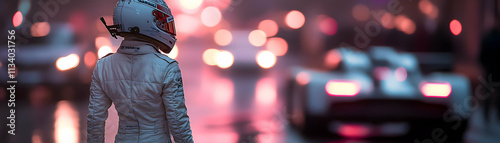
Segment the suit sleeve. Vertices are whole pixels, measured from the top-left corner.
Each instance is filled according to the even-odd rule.
[[[185,104],[184,94],[181,73],[177,63],[175,62],[168,66],[167,72],[168,70],[163,86],[162,100],[166,110],[166,117],[168,121],[170,131],[176,143],[192,143],[193,141],[191,133],[189,118]]]
[[[112,102],[109,98],[103,91],[98,79],[96,77],[96,69],[94,71],[90,88],[89,107],[89,112],[87,116],[87,143],[104,143],[105,126],[105,122],[108,116],[108,110],[112,103]],[[97,70],[97,65],[96,68]]]

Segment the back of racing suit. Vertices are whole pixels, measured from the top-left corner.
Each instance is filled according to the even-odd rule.
[[[174,60],[158,52],[157,49],[147,42],[136,40],[129,40],[126,38],[122,43],[117,53],[103,57],[97,63],[93,72],[92,80],[90,89],[89,110],[87,118],[87,143],[99,142],[100,143],[104,142],[104,132],[105,124],[108,114],[108,109],[113,102],[119,117],[119,123],[118,132],[115,137],[115,142],[120,143],[134,143],[138,142],[151,143],[171,143],[170,133],[177,143],[189,143],[193,142],[187,110],[185,103],[181,73],[177,62]]]

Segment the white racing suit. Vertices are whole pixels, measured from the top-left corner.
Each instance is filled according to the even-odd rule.
[[[98,61],[93,72],[92,80],[90,90],[89,112],[87,118],[87,143],[104,143],[105,124],[108,114],[108,109],[113,102],[119,117],[119,123],[118,132],[114,139],[116,143],[171,143],[170,133],[176,143],[189,143],[193,142],[191,132],[189,119],[185,103],[181,73],[176,61],[160,53],[153,46],[146,42],[125,39],[122,43],[117,53],[104,57]]]

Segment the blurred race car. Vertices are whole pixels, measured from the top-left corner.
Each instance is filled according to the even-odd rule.
[[[467,78],[456,74],[448,73],[432,73],[424,76],[420,71],[417,59],[412,53],[399,53],[389,47],[373,47],[367,52],[361,52],[348,48],[340,48],[332,50],[326,58],[332,70],[328,71],[322,71],[298,67],[292,69],[291,79],[288,84],[287,93],[287,110],[291,124],[305,133],[316,133],[320,131],[333,131],[343,136],[363,137],[390,134],[396,130],[401,130],[408,128],[406,123],[414,121],[435,120],[442,120],[445,115],[457,115],[461,113],[460,109],[451,108],[454,104],[463,103],[470,94],[469,82]]]

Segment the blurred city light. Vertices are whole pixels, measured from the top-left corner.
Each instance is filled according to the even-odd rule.
[[[255,98],[257,104],[264,105],[269,105],[276,102],[277,98],[277,87],[276,82],[274,79],[266,77],[267,78],[263,78],[259,79],[256,85]]]
[[[178,55],[178,51],[179,53],[177,45],[174,45],[174,46],[170,52],[171,53],[166,54],[167,56],[173,59],[176,59]]]
[[[231,4],[232,0],[209,0],[206,2],[212,4],[210,5],[215,5],[217,7],[222,11],[226,10],[226,8],[228,8]]]
[[[291,10],[286,16],[285,21],[288,26],[293,29],[297,29],[302,27],[304,25],[305,21],[305,17],[302,13],[302,12],[295,10]]]
[[[217,62],[217,66],[224,69],[231,67],[234,61],[234,57],[232,53],[228,51],[220,51],[220,53],[216,55],[218,56],[217,57],[216,62]]]
[[[266,69],[273,67],[276,63],[277,59],[275,55],[272,52],[265,50],[258,52],[256,56],[256,60],[258,65],[263,68]]]
[[[445,98],[449,96],[452,91],[452,88],[450,84],[448,83],[437,83],[423,82],[421,89],[422,94],[426,97],[430,97]]]
[[[48,35],[50,32],[50,26],[48,22],[36,22],[38,23],[34,23],[31,27],[31,35],[34,37],[42,37]]]
[[[198,8],[202,4],[203,0],[180,0],[180,3],[183,8],[191,10]]]
[[[330,80],[325,86],[326,92],[331,96],[353,96],[357,95],[360,91],[361,88],[359,83],[355,81],[341,80]]]
[[[109,38],[105,37],[96,37],[95,40],[95,44],[96,48],[99,48],[105,46],[111,47],[112,45],[112,44]]]
[[[430,14],[433,10],[433,6],[431,2],[428,0],[421,0],[419,3],[419,9],[420,9],[422,13],[426,14]]]
[[[451,21],[450,24],[450,29],[452,33],[452,34],[457,35],[459,35],[460,34],[462,30],[462,26],[460,22],[457,20],[455,19]]]
[[[388,76],[389,77],[391,73],[391,70],[387,67],[376,67],[373,72],[375,79],[380,80],[386,80]]]
[[[76,33],[81,34],[89,32],[87,26],[88,28],[88,23],[90,15],[87,13],[83,11],[76,11],[72,13],[71,13],[68,20],[68,25],[69,23],[71,30],[72,28],[72,32]]]
[[[97,60],[97,57],[94,52],[89,51],[85,53],[84,58],[84,62],[86,66],[90,68],[94,66]]]
[[[421,0],[419,3],[419,7],[420,11],[426,15],[428,17],[432,19],[436,19],[439,13],[439,11],[437,7],[428,0]]]
[[[344,124],[346,125],[341,125],[338,130],[338,133],[343,136],[345,137],[352,138],[357,138],[366,137],[369,133],[369,129],[366,127],[361,125],[353,124]]]
[[[100,47],[98,51],[98,55],[99,59],[107,55],[108,54],[113,52],[111,48],[108,46],[104,46]]]
[[[342,60],[342,56],[341,53],[337,50],[333,49],[329,51],[328,51],[325,57],[325,66],[329,69],[336,69],[341,61]]]
[[[395,27],[394,23],[394,19],[395,19],[394,15],[389,12],[386,12],[381,16],[380,21],[382,26],[387,29],[393,29]]]
[[[337,31],[338,25],[336,20],[328,16],[324,15],[319,15],[317,18],[317,19],[319,22],[319,27],[320,31],[327,35],[335,35]]]
[[[271,37],[276,35],[279,29],[278,25],[275,21],[268,19],[261,21],[258,26],[258,30],[260,30],[264,31],[267,37]]]
[[[231,32],[225,29],[222,29],[215,32],[214,36],[214,40],[216,43],[217,44],[221,46],[225,46],[231,43],[231,42],[233,38]]]
[[[260,30],[254,30],[249,33],[248,39],[251,45],[252,44],[254,46],[259,47],[265,44],[267,39],[267,37],[264,31]]]
[[[401,67],[400,67],[396,69],[394,74],[397,81],[405,81],[407,78],[407,72],[405,68]]]
[[[288,44],[286,40],[282,38],[278,37],[273,37],[268,39],[266,45],[266,49],[270,51],[277,56],[282,56],[286,54],[288,50]]]
[[[19,11],[18,11],[14,14],[13,19],[13,26],[16,27],[20,26],[22,24],[23,20],[23,14]]]
[[[32,143],[43,143],[42,140],[40,133],[40,130],[37,130],[33,131],[32,139]]]
[[[297,83],[299,83],[301,85],[307,85],[305,84],[309,83],[310,79],[310,75],[308,73],[304,72],[301,72],[297,74],[296,77]]]
[[[54,132],[55,142],[58,143],[78,143],[79,139],[79,119],[78,112],[74,109],[73,108],[69,101],[66,101],[62,100],[64,101],[59,101],[57,104],[57,108],[55,112],[55,117]]]
[[[219,50],[215,49],[208,49],[206,50],[205,50],[202,56],[203,61],[208,65],[212,66],[217,65],[217,58],[220,52]]]
[[[218,8],[211,6],[209,6],[204,9],[201,14],[201,20],[204,25],[208,27],[212,27],[218,24],[221,20],[222,16],[221,12]]]
[[[409,35],[414,33],[416,30],[416,26],[414,22],[410,19],[403,15],[398,15],[395,19],[396,25],[398,30],[399,30]]]
[[[77,67],[79,63],[80,59],[78,55],[74,54],[70,54],[70,55],[63,57],[58,58],[56,61],[56,66],[58,70],[63,71],[71,69]]]
[[[367,21],[370,17],[370,10],[366,5],[362,4],[358,4],[354,6],[352,10],[352,14],[355,20],[360,21]]]
[[[213,91],[213,99],[217,106],[218,105],[226,105],[230,104],[233,98],[234,92],[234,84],[231,79],[223,78],[221,79],[217,79],[214,84]]]
[[[199,25],[199,21],[195,18],[192,16],[184,14],[180,14],[175,17],[176,27],[178,31],[178,33],[189,34],[191,34],[197,31]]]

